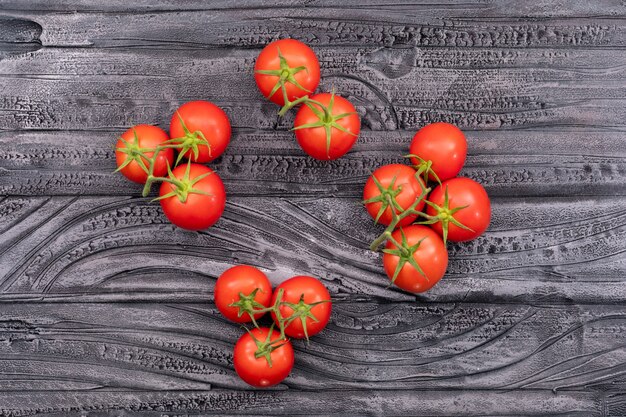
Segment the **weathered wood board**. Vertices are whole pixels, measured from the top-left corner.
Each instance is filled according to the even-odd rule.
[[[170,1],[0,0],[0,416],[204,415],[575,416],[625,416],[626,407],[626,4],[619,0],[553,2],[541,0],[514,2],[487,0],[432,2],[325,1]],[[379,256],[367,248],[378,231],[358,202],[366,177],[381,164],[401,161],[414,132],[426,123],[443,120],[458,124],[467,133],[470,155],[462,174],[483,182],[493,200],[493,219],[489,232],[474,242],[451,246],[449,273],[432,291],[416,297],[388,287]],[[139,196],[140,188],[114,173],[114,137],[134,123],[151,123],[167,129],[173,109],[191,99],[209,99],[226,109],[235,129],[227,153],[212,164],[224,179],[229,197],[225,214],[216,226],[202,233],[185,232],[170,225],[156,205]],[[215,280],[226,267],[243,262],[263,268],[275,284],[297,273],[320,276],[336,300],[330,327],[308,344],[296,342],[296,365],[290,378],[271,390],[253,390],[238,379],[232,367],[232,346],[242,329],[220,318],[211,299]],[[286,36],[309,42],[320,58],[323,76],[320,90],[334,90],[356,102],[364,130],[352,153],[332,163],[315,162],[301,152],[290,131],[293,115],[278,119],[275,106],[260,97],[251,75],[255,57],[266,43]]]

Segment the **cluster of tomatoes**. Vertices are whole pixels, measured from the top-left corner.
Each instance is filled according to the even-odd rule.
[[[228,117],[222,109],[212,103],[205,101],[193,101],[184,104],[177,109],[171,120],[169,134],[156,126],[142,124],[134,126],[122,134],[117,141],[116,150],[117,170],[130,180],[138,183],[145,184],[143,192],[144,197],[149,194],[152,184],[160,182],[159,195],[155,200],[159,201],[166,216],[173,224],[188,230],[201,230],[212,226],[221,216],[225,208],[226,196],[224,185],[218,174],[203,164],[212,161],[224,152],[229,143],[231,135],[231,127]],[[184,158],[187,162],[181,164]]]
[[[227,116],[221,108],[207,101],[191,101],[177,109],[171,120],[169,135],[157,126],[143,124],[132,127],[121,135],[116,146],[117,170],[132,181],[144,184],[143,197],[148,196],[153,183],[161,183],[158,196],[155,200],[159,201],[166,216],[174,224],[187,230],[201,230],[211,227],[221,216],[225,207],[226,195],[223,183],[218,174],[203,164],[212,161],[224,152],[230,140],[231,126]],[[339,158],[349,151],[356,141],[360,131],[360,119],[354,107],[348,100],[333,93],[313,94],[320,81],[320,71],[319,62],[314,52],[303,43],[292,39],[283,39],[269,44],[261,52],[255,64],[255,79],[260,90],[268,99],[282,106],[279,115],[284,115],[287,111],[300,105],[294,121],[294,129],[297,141],[305,152],[314,158],[322,160],[331,160]]]
[[[428,290],[444,276],[448,264],[447,241],[460,242],[474,239],[483,233],[489,225],[491,213],[489,197],[482,186],[469,178],[457,177],[465,162],[467,151],[466,139],[458,127],[445,123],[435,123],[418,130],[408,150],[411,164],[392,164],[379,167],[369,178],[364,189],[364,205],[374,221],[387,227],[371,245],[373,251],[385,243],[383,262],[385,271],[392,283],[409,292],[418,293]],[[117,170],[132,181],[144,184],[143,195],[148,196],[153,183],[161,183],[158,198],[166,216],[174,224],[187,230],[201,230],[212,226],[221,216],[225,207],[226,193],[220,176],[205,165],[221,155],[229,144],[231,133],[230,121],[222,109],[207,101],[192,101],[179,107],[171,119],[169,134],[156,126],[137,125],[122,134],[116,145]],[[276,385],[288,376],[294,364],[294,351],[289,338],[307,338],[320,332],[328,323],[331,312],[330,293],[318,279],[307,276],[297,276],[284,281],[273,291],[267,276],[257,268],[241,265],[228,269],[217,280],[214,293],[216,306],[226,318],[238,323],[251,323],[255,326],[241,337],[234,347],[234,367],[239,376],[250,385],[264,387]],[[255,80],[262,94],[281,107],[279,116],[300,105],[293,123],[296,139],[306,153],[319,160],[334,160],[346,154],[355,143],[360,131],[360,119],[352,103],[334,93],[313,94],[320,81],[320,66],[315,54],[307,45],[292,39],[282,39],[267,45],[261,52],[255,64]],[[270,312],[271,327],[260,326],[257,321]]]
[[[474,180],[457,176],[464,165],[467,153],[467,144],[464,134],[456,126],[446,123],[433,123],[422,128],[415,135],[410,146],[408,157],[413,165],[397,164],[386,165],[376,169],[366,183],[363,196],[366,209],[375,222],[387,226],[385,230],[370,246],[375,251],[386,241],[383,251],[383,266],[391,282],[403,290],[414,293],[424,292],[431,288],[444,276],[448,264],[447,241],[458,242],[472,240],[484,233],[490,222],[491,213],[490,200],[484,188]],[[428,184],[435,184],[433,189]]]
[[[310,47],[299,41],[292,39],[282,39],[269,44],[260,52],[255,65],[255,80],[262,94],[274,103],[282,106],[279,115],[283,115],[289,110],[300,105],[294,120],[294,129],[297,141],[303,150],[312,157],[319,160],[334,160],[346,154],[355,143],[360,132],[360,119],[352,103],[346,99],[333,93],[321,93],[312,95],[320,82],[320,69],[317,57]]]
[[[270,282],[265,274],[257,268],[246,265],[239,265],[226,270],[217,280],[214,293],[216,307],[229,320],[239,323],[251,323],[255,326],[239,338],[235,345],[233,360],[235,369],[240,378],[250,385],[258,387],[267,387],[278,384],[286,378],[292,370],[294,362],[294,351],[289,338],[306,339],[322,331],[329,321],[332,307],[328,290],[318,279],[308,276],[295,276],[283,282],[273,291]],[[257,321],[269,311],[273,323],[270,327],[260,326]]]

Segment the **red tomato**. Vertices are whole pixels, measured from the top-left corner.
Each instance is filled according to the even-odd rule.
[[[294,352],[290,340],[280,340],[280,332],[266,328],[254,329],[240,337],[234,348],[234,366],[235,370],[242,380],[255,387],[269,387],[277,384],[284,380],[292,370],[294,362]]]
[[[393,211],[398,214],[407,209],[414,204],[421,194],[426,188],[421,179],[416,176],[416,171],[412,168],[406,165],[400,164],[389,164],[381,167],[376,170],[368,180],[365,185],[363,199],[364,199],[366,208],[371,217],[384,225],[388,225],[392,222],[392,208],[388,202],[388,198],[394,199],[402,210],[399,210],[397,206],[393,208]],[[404,226],[413,223],[418,216],[414,214],[410,214],[403,218],[398,224],[398,226]],[[424,197],[413,209],[421,211],[424,205]]]
[[[434,286],[445,274],[448,262],[448,254],[441,237],[428,227],[420,225],[412,225],[397,229],[392,234],[392,240],[388,240],[384,251],[383,262],[385,272],[395,285],[404,290],[413,293],[420,293],[428,290]],[[398,247],[393,240],[405,248],[399,254]],[[423,273],[419,272],[420,267]]]
[[[439,221],[431,225],[436,232],[451,241],[458,242],[472,240],[484,233],[490,224],[491,211],[490,200],[486,191],[479,183],[468,178],[460,177],[445,181],[434,189],[427,199],[431,203],[425,213],[430,216],[438,216]],[[465,226],[471,230],[465,229],[459,226],[455,222]],[[448,203],[446,208],[446,188],[448,195]],[[447,237],[443,232],[447,227]],[[432,204],[436,204],[439,208],[433,207]]]
[[[224,111],[214,104],[207,101],[190,101],[179,107],[172,117],[170,125],[170,137],[175,138],[181,138],[181,142],[184,147],[181,151],[182,156],[195,162],[204,163],[211,161],[222,155],[229,143],[231,135],[231,126],[228,118]],[[196,147],[198,156],[194,157]],[[210,149],[206,144],[208,140]]]
[[[279,292],[283,290],[282,302],[290,305],[281,304],[279,308],[280,314],[285,320],[295,315],[294,319],[285,329],[285,334],[294,338],[307,338],[321,332],[325,327],[329,321],[332,307],[330,300],[330,294],[326,288],[318,279],[308,276],[295,276],[283,282],[275,289],[272,299],[272,306],[276,303]],[[276,314],[272,311],[272,317],[278,326],[278,320]]]
[[[294,39],[282,39],[269,44],[260,52],[255,65],[255,81],[262,94],[276,104],[283,106],[285,102],[282,88],[278,88],[282,79],[287,97],[289,101],[293,101],[301,97],[314,92],[320,82],[320,69],[318,60],[314,52],[305,44]],[[282,63],[279,54],[279,50],[284,59]]]
[[[238,265],[228,269],[217,279],[214,291],[214,295],[215,303],[220,312],[229,320],[240,323],[255,321],[264,315],[264,313],[250,315],[251,311],[269,307],[272,295],[272,290],[270,282],[265,274],[257,268],[246,265]],[[230,306],[234,303],[238,303],[238,306]]]
[[[455,126],[448,123],[439,122],[431,124],[425,126],[416,133],[410,145],[410,154],[418,156],[422,161],[414,157],[410,159],[414,165],[418,165],[422,162],[432,161],[432,169],[441,182],[457,176],[465,163],[467,151],[467,143],[463,132]],[[437,180],[431,173],[430,180]]]
[[[152,150],[161,145],[169,139],[167,133],[158,127],[150,125],[141,124],[131,128],[122,134],[116,145],[116,161],[119,171],[127,178],[132,181],[139,183],[145,183],[147,179],[147,173],[141,166],[138,161],[142,159],[144,163],[145,168],[149,169],[149,161],[138,154],[139,151],[143,152],[147,158],[151,158],[153,154]],[[174,153],[172,148],[164,149],[159,152],[155,161],[153,174],[156,176],[161,176],[166,175],[168,163],[171,166],[174,160]]]
[[[297,140],[299,144],[306,153],[317,160],[334,160],[346,154],[355,143],[360,131],[360,119],[353,105],[346,99],[330,93],[320,93],[309,98],[318,102],[328,108],[328,116],[318,104],[309,104],[301,106],[296,115],[294,122],[294,127]]]
[[[218,174],[206,166],[192,163],[178,166],[172,172],[174,179],[183,185],[182,189],[168,182],[162,182],[160,189],[160,204],[167,218],[174,224],[182,228],[190,230],[203,230],[213,225],[221,216],[225,207],[226,196],[223,183]]]

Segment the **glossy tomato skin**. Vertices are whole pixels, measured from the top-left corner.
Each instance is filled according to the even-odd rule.
[[[237,265],[223,272],[217,280],[214,291],[214,295],[215,303],[219,311],[228,319],[234,322],[243,323],[252,321],[250,315],[246,313],[238,317],[239,307],[230,307],[229,305],[240,300],[240,292],[247,296],[257,289],[254,300],[265,307],[269,307],[272,295],[271,283],[265,274],[257,268],[246,265]],[[254,314],[254,318],[258,319],[264,315],[264,313],[259,314]]]
[[[167,133],[158,127],[144,124],[140,124],[133,127],[124,132],[121,136],[124,140],[132,144],[135,142],[135,133],[137,134],[138,142],[140,148],[145,148],[154,149],[169,139]],[[173,165],[174,157],[174,151],[171,149],[164,149],[159,152],[155,162],[154,171],[154,176],[163,176],[167,174],[167,165]],[[141,183],[145,183],[147,179],[147,174],[135,160],[120,171],[125,177],[134,182]],[[116,162],[118,167],[126,160],[127,154],[116,150]],[[118,140],[115,148],[126,148],[126,144],[122,140]],[[148,158],[152,157],[153,152],[145,152]],[[149,162],[144,159],[146,167],[149,167]]]
[[[327,150],[327,145],[326,132],[324,127],[318,127],[299,129],[295,131],[296,139],[303,150],[312,157],[319,160],[335,160],[346,154],[350,150],[357,140],[360,130],[360,119],[354,106],[346,99],[335,94],[332,115],[338,115],[346,113],[355,113],[337,120],[338,124],[351,133],[347,133],[333,127],[331,129],[331,139],[330,148]],[[301,126],[306,124],[318,122],[319,118],[308,106],[302,105],[297,113],[294,122],[295,127]],[[310,98],[319,102],[327,107],[333,94],[327,93],[319,93]],[[318,106],[315,106],[321,111]]]
[[[452,124],[441,122],[437,122],[425,126],[416,133],[410,145],[410,153],[418,156],[427,161],[432,161],[432,169],[442,181],[455,177],[461,170],[465,162],[467,153],[467,144],[466,139],[462,131]],[[417,165],[420,161],[415,158],[411,158],[412,163]]]
[[[255,355],[257,348],[254,338],[261,341],[265,341],[269,333],[270,329],[263,327],[259,329],[255,328],[241,336],[234,348],[234,366],[235,370],[242,380],[255,387],[269,387],[277,384],[284,380],[292,370],[294,363],[294,352],[290,341],[286,340],[282,346],[271,352],[270,357],[273,365],[270,367],[265,357],[256,358]],[[280,333],[273,329],[269,340],[273,341],[280,338]]]
[[[414,245],[424,238],[413,257],[424,272],[425,276],[407,262],[402,268],[394,283],[399,288],[412,293],[420,293],[428,290],[434,286],[445,274],[448,263],[448,253],[441,237],[430,228],[420,225],[412,225],[394,231],[392,236],[397,242],[402,242],[401,229],[404,233],[409,246]],[[399,256],[386,253],[383,256],[383,264],[386,273],[391,280],[399,262]],[[397,249],[396,245],[390,239],[386,245],[386,249]]]
[[[303,90],[291,83],[286,82],[285,86],[287,93],[288,100],[293,101],[303,96],[314,92],[318,85],[320,80],[320,71],[319,62],[314,52],[305,44],[294,39],[282,39],[269,44],[262,50],[257,59],[255,65],[255,80],[260,91],[267,98],[280,78],[273,75],[267,75],[256,73],[259,70],[276,70],[280,69],[280,61],[278,53],[279,49],[291,68],[296,68],[301,66],[305,66],[306,70],[299,71],[294,76],[298,83],[308,91]],[[285,104],[282,90],[279,88],[269,99],[273,102],[281,106]]]
[[[396,196],[396,200],[403,209],[405,210],[413,204],[421,194],[422,190],[422,186],[425,188],[422,180],[416,177],[416,170],[404,164],[389,164],[381,167],[374,171],[366,183],[364,189],[363,199],[367,200],[381,194],[372,177],[375,177],[382,186],[388,188],[393,181],[395,190],[401,187],[401,192]],[[375,219],[382,205],[381,201],[366,204],[366,208],[370,216]],[[388,225],[392,222],[392,208],[388,206],[379,219],[379,224]],[[413,223],[417,217],[416,215],[410,215],[399,221],[398,226],[404,226]],[[418,203],[415,209],[421,211],[425,204],[423,199],[421,203]],[[400,212],[394,208],[395,213]]]
[[[204,195],[190,192],[185,203],[181,203],[179,198],[175,196],[160,200],[161,206],[167,218],[175,225],[188,230],[203,230],[213,225],[221,216],[225,207],[226,195],[223,183],[219,176],[208,167],[198,164],[191,164],[189,179],[211,172],[212,173],[192,186],[211,195]],[[160,196],[166,195],[175,188],[171,183],[162,182],[159,192]],[[180,179],[184,177],[187,165],[183,164],[175,168],[172,172],[176,178]]]
[[[227,115],[221,108],[210,102],[200,100],[188,102],[179,107],[172,117],[170,124],[170,134],[171,138],[180,138],[186,136],[181,121],[181,117],[189,132],[201,131],[204,135],[210,145],[210,149],[205,145],[198,145],[198,158],[193,157],[193,152],[189,151],[185,153],[184,157],[198,163],[206,163],[211,161],[222,155],[230,142],[231,134],[231,125]]]
[[[310,337],[322,331],[330,320],[332,305],[330,295],[326,287],[316,278],[309,276],[295,276],[281,283],[274,291],[272,299],[272,305],[275,303],[280,289],[284,290],[282,301],[297,304],[300,300],[302,294],[304,294],[304,302],[309,304],[324,301],[330,301],[316,305],[311,309],[311,313],[317,318],[318,322],[313,321],[310,317],[306,319],[308,336]],[[289,324],[285,329],[285,335],[295,338],[305,338],[306,336],[300,319],[296,319]],[[292,307],[284,306],[280,306],[280,312],[283,318],[289,318],[293,313]],[[278,322],[275,313],[272,313],[272,317],[278,326]]]
[[[445,189],[448,188],[449,208],[453,209],[457,207],[469,206],[458,211],[452,216],[458,221],[474,231],[465,230],[449,222],[448,235],[447,239],[451,241],[458,242],[468,241],[476,238],[484,233],[490,224],[491,214],[491,209],[490,200],[486,191],[482,185],[471,179],[463,177],[458,177],[446,181],[432,191],[428,198],[428,200],[440,206],[444,205]],[[442,225],[439,221],[431,226],[435,231],[441,235],[443,234]],[[436,210],[429,206],[426,214],[433,215],[437,214]]]

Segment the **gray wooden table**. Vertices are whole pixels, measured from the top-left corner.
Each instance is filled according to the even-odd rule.
[[[350,0],[234,1],[0,0],[0,283],[0,415],[236,415],[465,415],[498,416],[539,415],[626,416],[626,6],[622,0],[564,1],[457,0],[449,2]],[[491,230],[475,242],[451,247],[449,273],[437,287],[418,298],[388,287],[379,256],[366,248],[378,231],[358,202],[365,179],[379,165],[400,160],[414,132],[425,123],[444,120],[457,124],[467,133],[470,154],[463,174],[484,183],[494,202]],[[207,232],[191,233],[171,227],[157,206],[140,197],[140,188],[114,173],[113,138],[132,124],[151,123],[167,128],[170,115],[180,103],[205,98],[222,106],[233,120],[234,138],[225,155],[213,165],[225,180],[229,197],[224,217]],[[262,267],[276,284],[297,273],[320,276],[337,300],[329,327],[308,345],[296,342],[296,367],[285,383],[271,390],[251,390],[232,371],[232,346],[242,329],[221,319],[211,300],[215,278],[228,267],[241,262]],[[275,106],[260,97],[251,74],[255,57],[266,43],[285,36],[307,41],[319,55],[323,73],[321,91],[333,88],[357,104],[365,128],[354,150],[339,161],[321,164],[303,155],[289,130],[294,115],[278,120]]]

